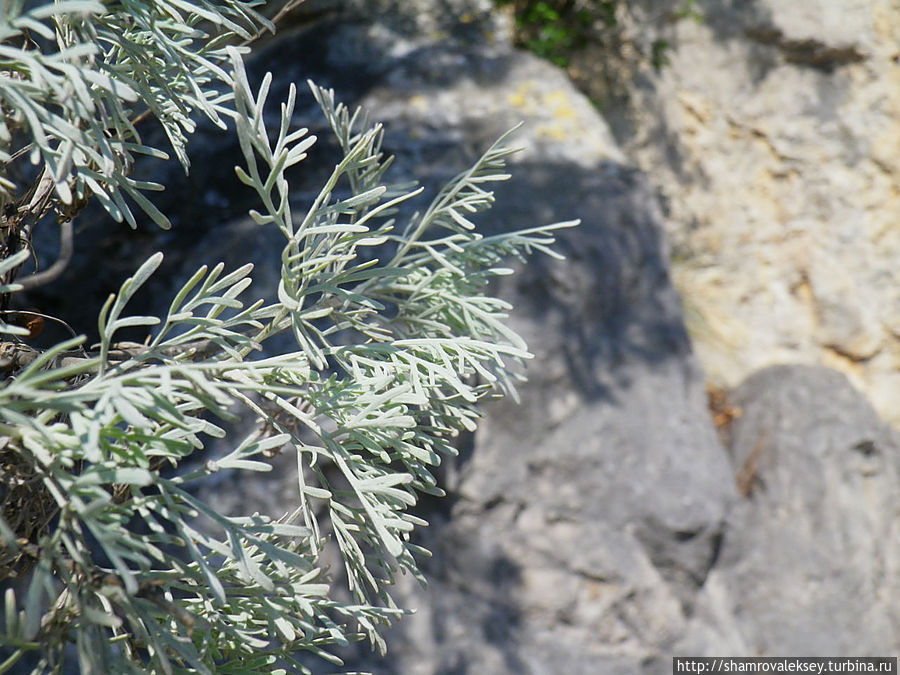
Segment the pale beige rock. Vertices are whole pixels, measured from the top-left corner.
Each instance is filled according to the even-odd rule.
[[[700,3],[703,21],[682,20],[666,27],[672,42],[671,63],[657,75],[647,63],[631,68],[632,95],[618,128],[625,151],[660,189],[668,205],[670,234],[675,248],[675,276],[684,296],[696,349],[711,381],[732,386],[756,369],[775,363],[823,363],[844,371],[872,400],[881,414],[900,424],[900,394],[897,371],[900,344],[900,124],[900,4],[893,0],[821,0],[798,2],[763,0],[747,3]],[[666,8],[670,3],[660,0],[648,4]]]

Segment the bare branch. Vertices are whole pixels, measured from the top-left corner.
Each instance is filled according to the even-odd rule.
[[[30,275],[17,281],[25,290],[31,290],[56,280],[63,272],[71,260],[74,248],[73,226],[71,221],[65,221],[60,226],[60,249],[58,258],[52,265],[45,270]]]

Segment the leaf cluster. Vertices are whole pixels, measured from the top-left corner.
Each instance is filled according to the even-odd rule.
[[[13,583],[6,588],[0,642],[10,654],[0,669],[6,673],[30,653],[37,672],[60,672],[73,657],[83,672],[186,673],[308,672],[304,652],[340,664],[330,648],[364,637],[383,652],[382,626],[402,614],[389,589],[401,571],[421,578],[415,558],[428,554],[410,540],[415,527],[427,525],[411,511],[422,493],[440,495],[434,471],[460,431],[474,429],[480,400],[515,391],[528,348],[505,323],[510,306],[486,293],[491,278],[511,272],[503,261],[535,251],[548,253],[559,224],[485,238],[476,231],[473,219],[494,203],[490,183],[507,178],[503,164],[510,153],[501,139],[472,168],[450,181],[424,210],[397,223],[399,205],[422,191],[385,183],[391,159],[382,149],[383,128],[334,101],[333,92],[309,85],[342,149],[342,157],[310,205],[295,216],[285,171],[303,160],[316,139],[292,125],[297,93],[293,86],[273,128],[266,124],[271,74],[255,90],[248,80],[238,48],[225,45],[199,26],[220,25],[246,36],[259,17],[238,0],[121,0],[121,12],[91,1],[71,0],[29,10],[11,4],[0,26],[23,43],[5,54],[14,74],[0,80],[7,141],[25,127],[33,137],[30,153],[52,177],[55,202],[90,190],[112,214],[131,221],[117,194],[144,188],[127,182],[130,153],[142,151],[128,105],[138,99],[164,124],[179,155],[195,109],[235,128],[243,158],[235,173],[258,195],[259,206],[249,214],[260,227],[276,227],[283,236],[277,299],[252,301],[251,264],[227,272],[222,264],[200,268],[174,296],[164,317],[133,315],[128,304],[161,264],[162,253],[150,257],[101,308],[98,319],[99,345],[90,347],[77,337],[40,352],[13,335],[5,345],[19,356],[0,384],[0,566]],[[297,461],[296,503],[280,517],[219,514],[197,496],[197,487],[220,472],[268,472],[275,453],[290,453]],[[338,575],[326,568],[323,550],[335,545],[344,569],[346,594],[337,593]],[[228,436],[227,422],[255,420],[255,430],[240,440]],[[60,49],[48,57],[29,44],[28,32],[56,42]],[[140,344],[120,340],[120,330],[144,326],[150,335]],[[28,253],[25,249],[0,260],[0,277],[15,269]],[[293,335],[293,348],[265,357],[274,337]],[[22,520],[16,512],[27,501],[41,517]],[[96,124],[107,111],[114,134]],[[230,84],[225,94],[210,85],[213,79]],[[138,44],[156,56],[135,58]],[[12,101],[26,104],[20,115],[11,111]]]
[[[258,30],[274,26],[254,9],[265,0],[122,0],[113,4],[92,0],[63,0],[31,8],[22,0],[3,2],[0,20],[0,162],[7,164],[20,157],[46,169],[58,201],[65,206],[95,196],[116,221],[126,220],[133,228],[137,223],[125,195],[163,227],[169,227],[168,219],[142,193],[162,189],[162,185],[130,177],[136,154],[167,158],[167,152],[143,143],[137,123],[149,115],[159,120],[177,158],[187,168],[186,142],[196,123],[191,116],[198,112],[224,127],[221,117],[230,96],[227,46],[237,38],[250,41]],[[6,204],[21,196],[7,169],[0,181],[0,196]]]

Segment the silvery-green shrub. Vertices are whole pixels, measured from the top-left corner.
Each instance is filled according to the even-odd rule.
[[[145,194],[164,187],[135,177],[135,156],[175,157],[187,168],[186,144],[199,115],[236,132],[244,160],[236,175],[259,196],[252,220],[283,235],[277,300],[253,302],[251,267],[202,266],[174,296],[164,317],[133,315],[127,304],[163,260],[153,254],[98,311],[99,346],[74,337],[43,351],[29,343],[29,327],[0,322],[0,577],[6,589],[0,626],[0,673],[30,665],[35,673],[60,672],[73,662],[85,673],[183,673],[304,672],[309,652],[340,664],[328,649],[362,637],[384,651],[379,629],[402,613],[388,592],[401,569],[419,577],[411,531],[427,524],[411,512],[420,493],[442,494],[432,473],[462,430],[474,430],[479,400],[513,392],[528,353],[522,339],[503,323],[510,306],[486,293],[490,278],[508,273],[504,259],[550,248],[557,224],[488,238],[477,233],[471,218],[493,203],[489,183],[507,178],[503,164],[510,151],[500,141],[406,222],[395,221],[397,206],[422,192],[387,184],[381,127],[335,102],[332,92],[309,85],[340,145],[343,156],[307,210],[294,212],[285,171],[305,159],[316,138],[292,126],[296,89],[281,104],[277,129],[265,124],[271,75],[253,90],[241,59],[261,31],[274,28],[252,0],[59,0],[41,3],[10,0],[0,9],[0,296],[5,320],[37,227],[65,227],[91,199],[99,202],[113,220],[136,224],[135,209],[165,228],[170,223]],[[194,487],[215,471],[270,471],[274,452],[290,452],[298,462],[295,502],[281,518],[221,515],[200,500]],[[336,546],[345,568],[343,594],[321,560],[324,546]],[[138,122],[154,117],[166,132],[166,149],[144,144]],[[222,427],[234,419],[257,420],[257,431],[244,438],[229,438]],[[291,351],[263,357],[260,348],[283,333],[293,335]],[[120,329],[140,327],[149,335],[143,343],[122,341]],[[231,449],[212,460],[202,454],[212,438]]]

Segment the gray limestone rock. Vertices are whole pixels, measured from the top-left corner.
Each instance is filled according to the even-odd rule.
[[[768,368],[752,376],[737,389],[732,399],[744,412],[734,426],[729,453],[742,497],[730,514],[720,557],[715,570],[715,583],[728,588],[730,609],[749,654],[825,656],[895,654],[900,646],[897,629],[900,615],[897,599],[900,588],[900,501],[900,438],[877,415],[862,395],[840,373],[820,367],[786,366]]]

